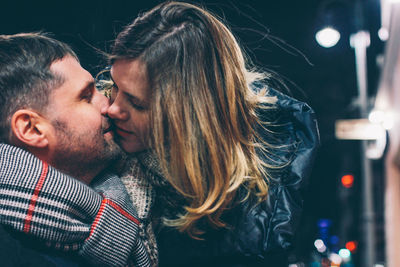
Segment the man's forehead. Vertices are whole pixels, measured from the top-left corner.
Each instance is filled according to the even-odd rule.
[[[94,79],[88,71],[81,67],[80,63],[72,56],[68,56],[56,61],[51,64],[50,69],[54,75],[62,80],[62,85],[56,89],[59,89],[65,87],[69,87],[70,93],[73,93],[73,91],[79,91],[88,85],[88,84],[93,83]]]

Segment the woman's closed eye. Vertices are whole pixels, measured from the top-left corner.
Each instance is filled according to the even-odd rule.
[[[125,98],[127,98],[130,105],[135,109],[139,111],[144,111],[148,109],[147,105],[143,104],[144,103],[139,103],[139,102],[136,98],[131,96],[132,95],[126,94],[125,93]]]

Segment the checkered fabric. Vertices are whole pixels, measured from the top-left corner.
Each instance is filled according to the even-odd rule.
[[[0,144],[0,224],[9,226],[16,230],[36,237],[44,241],[49,246],[64,251],[75,251],[94,264],[110,266],[126,266],[128,261],[133,262],[134,266],[150,266],[148,255],[138,234],[139,221],[135,210],[121,181],[116,175],[104,174],[96,178],[92,188],[69,176],[58,171],[28,152],[19,148],[4,144]]]
[[[138,214],[138,217],[142,222],[139,228],[139,235],[143,241],[143,244],[150,258],[150,264],[154,267],[158,266],[158,249],[151,219],[151,213],[150,213],[155,193],[149,181],[149,180],[153,180],[148,176],[152,175],[148,172],[145,173],[142,165],[139,162],[137,157],[130,156],[126,161],[126,163],[120,175],[122,181],[125,186],[136,209]],[[147,152],[143,152],[139,154],[146,154],[142,157],[146,157],[151,154]]]

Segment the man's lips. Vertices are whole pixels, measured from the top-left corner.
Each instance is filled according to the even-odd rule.
[[[103,134],[105,134],[111,131],[113,127],[111,125],[109,126],[103,130]]]

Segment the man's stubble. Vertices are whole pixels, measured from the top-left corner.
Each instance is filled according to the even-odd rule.
[[[99,131],[89,131],[85,133],[77,134],[69,128],[67,123],[60,120],[54,120],[52,123],[56,131],[57,145],[52,160],[52,165],[56,168],[63,171],[72,176],[81,180],[89,180],[106,168],[120,160],[122,158],[123,152],[117,143],[111,138],[107,141],[104,136],[104,128]]]

